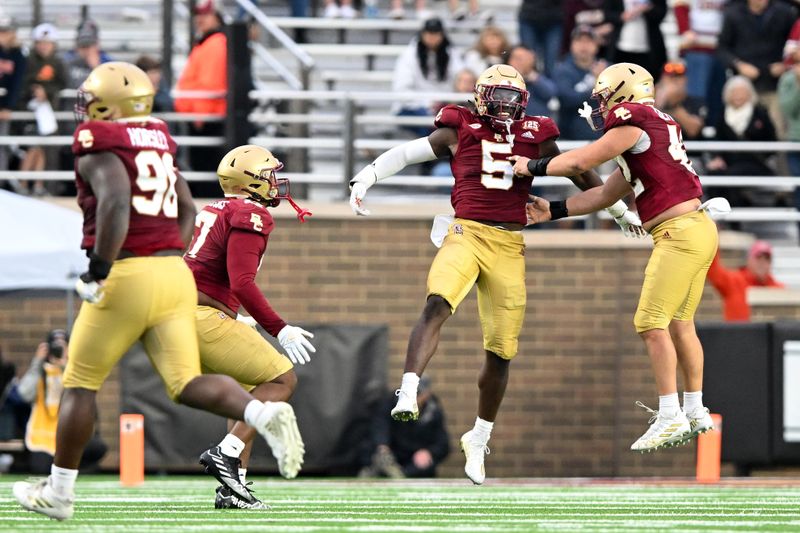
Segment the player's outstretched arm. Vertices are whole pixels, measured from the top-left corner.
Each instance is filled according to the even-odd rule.
[[[615,170],[603,186],[593,188],[570,197],[564,201],[548,201],[535,197],[531,197],[532,203],[528,205],[528,217],[533,223],[559,219],[564,217],[588,214],[610,206],[628,194],[631,189],[629,184],[624,178],[621,172]],[[544,216],[543,211],[548,212]]]
[[[366,191],[378,181],[390,177],[411,164],[416,164],[434,160],[447,154],[451,154],[451,147],[455,147],[458,141],[457,132],[451,128],[438,128],[430,136],[416,139],[402,144],[391,149],[381,155],[352,178],[350,182],[351,193],[350,200],[350,206],[356,215],[367,216],[370,212],[362,204]]]
[[[187,248],[192,239],[195,225],[196,207],[193,201],[188,184],[181,174],[177,172],[177,180],[175,186],[177,195],[178,211],[178,221],[181,237]]]
[[[522,176],[574,176],[590,170],[609,160],[621,154],[634,146],[643,132],[640,128],[633,126],[621,126],[612,129],[604,134],[600,139],[580,148],[563,153],[554,157],[550,156],[532,160],[523,156],[512,156],[508,159],[514,162],[514,174]]]

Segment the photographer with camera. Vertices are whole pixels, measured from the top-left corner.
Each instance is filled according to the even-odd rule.
[[[49,474],[55,450],[55,438],[59,407],[63,389],[62,380],[68,357],[68,334],[63,329],[55,329],[49,332],[46,342],[40,343],[28,369],[17,385],[18,396],[31,405],[31,413],[25,433],[25,444],[30,453],[30,472],[34,474]],[[87,446],[81,464],[82,468],[96,464],[108,449],[96,433]]]

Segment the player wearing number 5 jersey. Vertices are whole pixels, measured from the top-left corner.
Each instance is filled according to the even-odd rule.
[[[291,363],[306,364],[315,350],[309,339],[314,335],[298,327],[287,324],[272,308],[256,284],[255,279],[265,253],[274,222],[267,207],[275,207],[284,199],[295,205],[289,193],[289,181],[275,175],[283,166],[270,151],[258,146],[246,145],[231,150],[219,163],[217,174],[226,197],[203,208],[197,215],[194,237],[184,258],[193,274],[197,285],[198,305],[195,313],[202,371],[230,375],[249,390],[258,400],[286,402],[292,395],[298,381]],[[244,478],[255,431],[239,421],[218,445],[206,450],[199,460],[222,485],[217,489],[216,508],[266,508],[249,490]],[[290,358],[283,356],[254,329],[256,322],[277,339]],[[236,319],[241,306],[248,312],[254,327]],[[297,208],[301,222],[309,212]],[[298,460],[302,460],[302,447],[298,447]]]
[[[195,211],[187,185],[174,168],[175,145],[164,123],[149,117],[155,91],[146,73],[129,63],[111,62],[95,68],[81,86],[75,112],[80,121],[89,118],[76,129],[73,147],[79,203],[85,217],[83,246],[89,256],[89,269],[78,279],[77,290],[84,301],[74,326],[57,427],[55,455],[50,477],[36,483],[18,482],[13,485],[14,496],[24,508],[64,521],[73,515],[74,486],[83,449],[92,434],[96,413],[95,396],[115,364],[136,340],[140,340],[173,401],[231,418],[247,420],[274,448],[277,441],[286,451],[295,443],[284,421],[291,408],[283,402],[259,402],[226,375],[202,375],[194,320],[197,296],[193,275],[180,256],[193,231]],[[299,464],[290,466],[296,475]]]
[[[515,69],[507,65],[494,65],[482,73],[475,86],[475,108],[446,105],[435,118],[436,130],[428,137],[415,140],[385,152],[351,180],[351,206],[357,215],[369,214],[361,205],[366,189],[410,164],[449,156],[455,181],[450,199],[456,215],[428,274],[426,305],[410,336],[404,373],[396,405],[390,414],[397,420],[412,420],[418,418],[417,389],[419,378],[436,349],[442,325],[476,284],[485,358],[478,381],[479,395],[478,415],[474,428],[461,437],[461,447],[466,457],[465,473],[476,485],[484,482],[484,457],[493,424],[506,389],[510,361],[516,355],[526,302],[524,242],[520,231],[526,223],[525,208],[533,177],[514,177],[509,159],[514,154],[533,158],[557,154],[558,127],[548,117],[524,115],[528,96],[524,80]],[[622,201],[611,208],[619,224],[630,234],[640,230],[636,216],[628,212]],[[583,190],[599,185],[603,182],[590,170],[571,179]]]
[[[631,446],[632,450],[644,452],[687,442],[696,435],[714,427],[702,400],[703,350],[696,333],[693,318],[701,297],[707,272],[716,252],[718,239],[716,227],[701,203],[702,189],[684,148],[680,127],[672,117],[653,107],[654,97],[653,79],[645,69],[629,62],[607,67],[598,77],[592,97],[596,107],[585,104],[582,114],[595,129],[604,129],[604,136],[589,145],[558,156],[535,159],[518,158],[514,171],[523,175],[568,175],[585,171],[613,158],[620,165],[603,186],[555,203],[537,197],[528,208],[529,219],[536,222],[589,213],[609,205],[633,190],[644,228],[652,235],[655,246],[645,272],[645,278],[634,322],[637,331],[645,342],[654,371],[659,397],[659,411],[654,411],[637,402],[653,415],[650,428]],[[677,366],[682,370],[685,389],[683,411],[680,407],[677,391]]]

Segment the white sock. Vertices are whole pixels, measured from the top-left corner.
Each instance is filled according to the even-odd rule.
[[[265,404],[255,399],[248,403],[244,411],[244,415],[243,417],[245,422],[252,427],[256,426],[257,419],[261,411],[265,408]]]
[[[416,373],[412,372],[407,372],[403,374],[400,389],[412,398],[416,398],[417,394],[418,386],[420,379]]]
[[[476,421],[474,427],[472,431],[474,436],[479,442],[486,443],[489,441],[492,429],[494,423],[484,420],[479,417],[476,417]]]
[[[72,496],[76,479],[78,474],[78,470],[61,468],[54,465],[51,466],[51,485],[58,496]]]
[[[219,444],[222,453],[229,456],[238,458],[242,452],[245,446],[244,442],[234,435],[229,433],[224,438]]]
[[[694,392],[684,392],[683,394],[684,412],[688,414],[703,408],[702,397],[702,391],[698,391]]]
[[[245,468],[240,468],[238,469],[238,473],[239,479],[241,484],[244,485],[246,484],[246,477],[247,469]]]
[[[678,392],[666,395],[659,396],[659,407],[658,411],[664,416],[671,418],[678,414],[680,407]]]

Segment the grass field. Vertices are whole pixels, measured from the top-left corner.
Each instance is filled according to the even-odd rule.
[[[273,507],[268,511],[220,511],[213,509],[214,482],[201,477],[150,477],[142,487],[122,489],[112,476],[84,476],[79,481],[77,492],[79,498],[74,519],[60,523],[22,510],[11,498],[11,485],[17,478],[7,476],[0,478],[0,531],[70,531],[125,532],[158,531],[361,532],[517,532],[540,531],[800,531],[800,486],[753,486],[735,483],[718,486],[697,486],[685,483],[609,482],[574,481],[492,480],[482,487],[473,487],[465,480],[433,480],[429,482],[407,482],[343,480],[256,481],[257,495]]]

